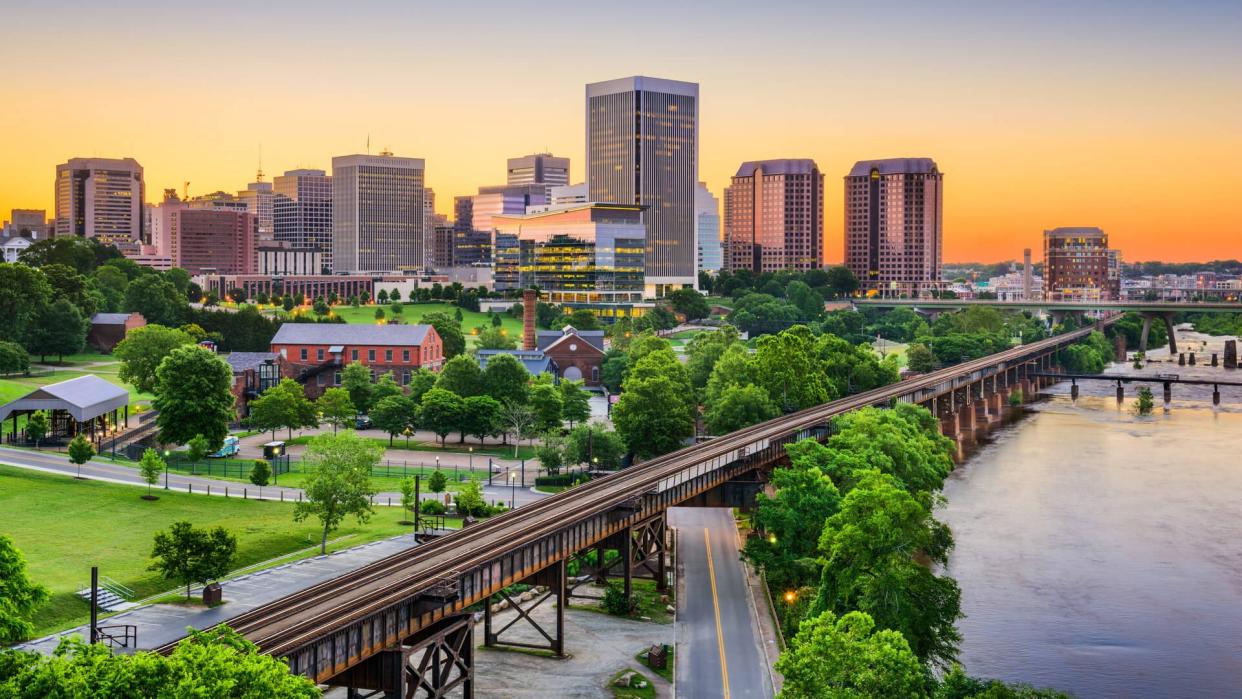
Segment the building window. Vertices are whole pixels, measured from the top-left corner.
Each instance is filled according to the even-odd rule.
[[[305,362],[308,358],[308,351],[305,347],[300,350],[300,359]]]
[[[352,349],[351,352],[351,357],[352,361],[358,361],[359,357],[359,350],[357,349]]]
[[[316,376],[318,386],[325,386],[325,376],[321,373]]]
[[[411,379],[411,372],[407,370],[403,372],[402,385],[409,386]]]
[[[287,348],[282,347],[280,350],[280,354],[283,359],[287,359]]]
[[[323,361],[324,359],[324,351],[322,348],[318,348],[320,349],[317,349],[317,360],[319,361]]]
[[[407,349],[403,351],[403,357],[402,359],[403,363],[410,363],[410,351]]]
[[[370,348],[368,351],[368,362],[374,362],[376,357],[375,350]]]
[[[387,363],[391,363],[393,359],[393,351],[390,349],[385,350],[385,360]]]
[[[338,372],[334,372],[333,384],[336,386],[341,386],[341,372],[337,371]]]

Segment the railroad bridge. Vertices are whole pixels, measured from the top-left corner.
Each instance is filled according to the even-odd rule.
[[[1019,389],[1027,400],[1055,378],[1045,376],[1055,352],[1091,332],[1085,328],[797,412],[656,458],[418,546],[235,617],[227,623],[267,653],[287,659],[292,670],[322,684],[347,687],[349,697],[473,697],[474,609],[482,608],[485,645],[524,645],[506,641],[506,633],[516,624],[534,624],[546,650],[558,655],[565,653],[564,610],[569,599],[591,580],[619,579],[628,597],[633,577],[646,575],[666,585],[668,536],[665,515],[668,507],[690,505],[741,505],[750,502],[773,466],[785,458],[785,444],[808,438],[827,439],[833,417],[868,406],[890,407],[899,401],[921,404],[935,412],[945,433],[959,439],[1000,412],[1002,400]],[[498,595],[515,605],[516,616],[503,626],[496,625],[489,600]],[[543,629],[530,614],[531,607],[555,600],[555,623]],[[535,598],[523,602],[505,596],[505,589],[520,582],[537,586]],[[621,554],[613,565],[604,564],[607,549]]]

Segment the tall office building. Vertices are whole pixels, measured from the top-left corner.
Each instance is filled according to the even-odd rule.
[[[812,159],[783,159],[742,163],[725,192],[725,236],[728,253],[724,266],[730,270],[748,269],[756,273],[792,269],[804,271],[822,266],[823,220],[823,174]]]
[[[425,165],[423,159],[378,155],[352,155],[333,158],[333,272],[388,272],[421,270],[424,260],[423,249],[425,220],[424,197]]]
[[[708,190],[706,183],[700,182],[697,187],[695,200],[697,235],[697,270],[715,273],[721,270],[723,265],[723,253],[721,237],[721,221],[719,200]]]
[[[323,251],[322,264],[326,270],[332,271],[332,251],[333,201],[332,178],[322,169],[297,169],[287,171],[273,180],[273,234],[276,242],[297,249]]]
[[[263,174],[260,170],[255,182],[247,184],[247,189],[238,192],[237,198],[246,204],[248,211],[256,216],[257,222],[258,239],[260,245],[267,245],[274,241],[274,194],[273,183],[262,181]]]
[[[857,162],[845,178],[845,264],[859,279],[863,289],[898,295],[915,295],[939,285],[941,273],[943,232],[943,175],[931,158],[898,158]]]
[[[257,272],[258,261],[257,242],[257,217],[252,213],[216,209],[179,207],[169,211],[169,235],[172,264],[184,269],[192,275],[212,273],[221,274],[253,274]]]
[[[545,198],[551,199],[550,191],[552,187],[569,185],[570,158],[554,156],[550,153],[537,153],[507,160],[507,183],[511,185],[530,184],[545,185]]]
[[[642,205],[647,235],[645,260],[646,294],[659,297],[672,290],[696,285],[695,190],[698,180],[699,86],[693,83],[637,76],[586,85],[586,175],[589,201]]]
[[[143,240],[143,206],[145,195],[142,166],[132,158],[117,159],[97,158],[74,158],[56,168],[55,204],[56,218],[55,235],[97,238],[104,244],[136,244]]]
[[[432,269],[435,265],[435,228],[437,224],[435,210],[435,191],[428,186],[424,191],[424,198],[423,202],[424,212],[422,249],[423,253],[422,269]]]
[[[452,253],[452,258],[454,266],[465,267],[486,264],[492,262],[492,244],[490,232],[477,230],[473,227],[473,214],[474,196],[467,195],[454,197],[454,211]]]
[[[1108,247],[1108,236],[1102,229],[1094,227],[1063,227],[1044,231],[1043,239],[1045,299],[1050,300],[1093,300],[1118,298],[1120,290],[1119,257]]]

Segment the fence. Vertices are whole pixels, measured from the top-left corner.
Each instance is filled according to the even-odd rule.
[[[451,481],[486,480],[490,475],[497,476],[502,480],[509,471],[519,474],[523,485],[537,474],[534,464],[527,464],[523,461],[505,462],[492,458],[476,458],[473,463],[451,465],[425,461],[393,460],[387,459],[373,467],[371,477],[402,478],[418,476],[428,477],[438,469]],[[169,461],[169,468],[171,472],[196,476],[230,478],[247,480],[255,463],[253,459],[212,459],[199,462]],[[288,473],[301,473],[305,471],[304,462],[285,459],[277,464],[274,475],[279,476]]]

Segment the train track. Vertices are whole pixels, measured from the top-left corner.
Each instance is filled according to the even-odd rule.
[[[495,559],[503,550],[517,547],[553,533],[568,521],[607,510],[637,496],[693,465],[746,447],[757,441],[782,437],[823,423],[840,414],[873,405],[997,365],[1022,358],[1086,336],[1094,328],[1085,328],[950,367],[915,379],[867,391],[755,425],[711,441],[691,446],[536,502],[318,584],[229,620],[227,624],[272,655],[285,655],[323,636],[326,632],[385,609],[436,583],[450,573],[467,570]],[[169,653],[176,643],[158,649]]]

